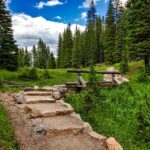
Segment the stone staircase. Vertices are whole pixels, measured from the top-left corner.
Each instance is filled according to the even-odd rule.
[[[34,132],[37,132],[35,133],[48,137],[50,141],[51,140],[55,137],[59,137],[56,139],[58,139],[64,135],[68,136],[68,141],[71,140],[72,142],[72,146],[68,146],[71,144],[66,145],[67,148],[63,148],[67,150],[72,150],[76,149],[77,146],[79,150],[122,150],[121,146],[117,142],[114,138],[107,138],[94,132],[91,127],[87,122],[82,121],[79,115],[75,113],[73,108],[69,104],[65,103],[63,96],[67,91],[67,89],[63,86],[55,86],[53,87],[49,87],[37,88],[39,87],[25,89],[24,91],[19,93],[15,96],[16,98],[16,105],[19,109],[23,110],[24,113],[28,114],[28,118],[31,120],[31,124],[33,128]],[[61,149],[61,144],[59,148],[58,149],[58,145],[55,145],[55,150]],[[87,148],[87,145],[83,143],[89,143],[92,146]],[[82,141],[81,139],[77,137],[82,135]],[[76,143],[83,145],[81,147]],[[83,141],[85,138],[84,142]],[[58,143],[60,142],[59,140]]]

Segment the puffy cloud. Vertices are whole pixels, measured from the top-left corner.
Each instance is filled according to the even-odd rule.
[[[124,6],[126,4],[127,0],[120,0]],[[110,0],[105,0],[105,2],[108,2]]]
[[[80,8],[89,8],[89,3],[90,5],[91,0],[85,0],[82,4],[82,5],[78,7]],[[101,0],[94,0],[95,5],[97,5],[95,4]]]
[[[89,3],[90,5],[91,0],[84,0],[84,3],[83,1],[82,5],[79,6],[79,8],[89,8]],[[94,0],[95,5],[98,3],[96,2],[103,1],[108,2],[110,0]],[[120,0],[123,4],[124,5],[127,1],[128,0]]]
[[[63,33],[65,27],[66,29],[67,25],[67,24],[50,21],[42,17],[34,17],[34,18],[28,15],[24,14],[13,14],[12,19],[13,28],[14,32],[14,37],[17,42],[18,45],[22,47],[26,47],[27,45],[31,50],[31,48],[33,45],[37,45],[37,43],[40,37],[48,46],[50,46],[52,53],[53,51],[56,56],[57,44],[57,42],[59,33]],[[76,24],[72,24],[71,27],[72,31],[75,32]],[[85,27],[80,25],[78,25],[78,29],[79,27],[81,31],[85,31]]]
[[[64,3],[58,0],[48,0],[47,2],[39,1],[41,2],[37,3],[35,7],[39,9],[41,9],[46,6],[51,6],[62,5],[66,3],[67,1]]]
[[[62,18],[60,16],[56,16],[55,19],[61,20]]]
[[[87,12],[83,12],[81,15],[81,19],[86,19],[87,17]]]

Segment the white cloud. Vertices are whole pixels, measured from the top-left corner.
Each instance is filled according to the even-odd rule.
[[[81,15],[81,19],[86,19],[87,17],[87,12],[83,12]]]
[[[79,8],[89,8],[89,7],[91,0],[84,0],[84,3],[83,1],[82,5],[79,6]],[[106,3],[110,0],[93,0],[96,6],[97,2],[101,1],[105,1]],[[128,1],[126,0],[119,0],[121,1],[123,5]]]
[[[37,43],[40,37],[48,46],[50,46],[52,53],[53,51],[56,56],[57,44],[57,42],[59,33],[63,33],[65,27],[66,29],[67,25],[67,24],[50,21],[49,21],[42,17],[34,17],[34,18],[28,15],[24,14],[13,14],[12,19],[14,33],[14,37],[17,42],[18,45],[22,47],[26,47],[27,45],[31,50],[31,48],[33,45],[37,45]],[[75,32],[76,27],[76,23],[71,26],[72,31]],[[79,27],[81,31],[85,31],[85,27],[80,25],[78,25],[78,29]]]
[[[56,16],[55,19],[61,20],[62,18],[60,16]]]
[[[58,0],[48,0],[47,2],[39,1],[41,2],[37,3],[35,7],[39,9],[41,9],[46,6],[51,6],[62,5],[66,3],[67,1],[64,3]]]
[[[124,6],[126,4],[127,0],[120,0]],[[105,0],[106,4],[109,0]]]
[[[78,7],[80,8],[89,8],[89,7],[91,0],[86,0],[82,3],[82,5]],[[95,4],[101,0],[94,0],[95,5],[97,5]]]

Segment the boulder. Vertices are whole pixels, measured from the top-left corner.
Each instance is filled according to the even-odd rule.
[[[18,104],[22,104],[25,103],[24,94],[25,93],[21,92],[17,94],[16,95],[15,97]]]
[[[107,139],[106,142],[108,149],[109,150],[123,150],[123,149],[119,143],[112,137],[111,137]]]
[[[53,98],[56,100],[59,100],[64,97],[63,96],[61,93],[62,92],[56,91],[52,93]]]

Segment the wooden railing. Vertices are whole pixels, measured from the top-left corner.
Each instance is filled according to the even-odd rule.
[[[83,73],[91,73],[91,71],[89,70],[67,70],[68,73],[76,73],[77,75],[77,82],[70,82],[66,83],[66,86],[69,88],[86,88],[88,84],[83,78],[81,75]],[[110,81],[102,81],[97,83],[97,85],[101,85],[99,86],[106,85],[114,85],[114,86],[116,85],[115,76],[116,75],[121,73],[114,71],[94,71],[95,74],[99,74],[106,75],[104,74],[112,75],[112,80]]]

